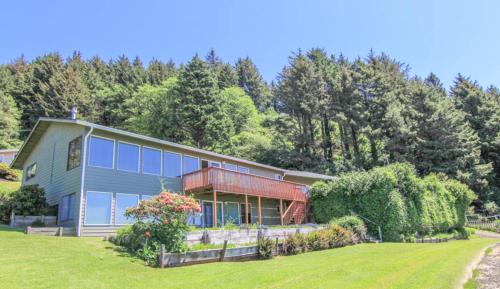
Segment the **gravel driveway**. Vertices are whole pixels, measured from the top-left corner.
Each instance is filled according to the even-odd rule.
[[[483,259],[477,268],[479,274],[476,279],[479,289],[500,289],[500,242],[493,247],[491,252],[486,256]],[[478,231],[476,234],[484,237],[495,238],[500,238],[500,234],[491,233],[491,232]]]

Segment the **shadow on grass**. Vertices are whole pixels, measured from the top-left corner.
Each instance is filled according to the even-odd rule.
[[[0,232],[24,232],[24,229],[20,228],[15,228],[9,227],[9,226],[4,224],[0,224]]]
[[[131,263],[139,263],[145,266],[145,267],[152,268],[146,264],[144,260],[140,258],[135,254],[129,250],[123,247],[114,244],[108,241],[103,241],[108,243],[104,248],[108,250],[111,250],[116,253],[116,255],[123,258],[127,258]]]

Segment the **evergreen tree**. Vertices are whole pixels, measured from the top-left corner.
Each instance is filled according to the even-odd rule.
[[[15,147],[19,145],[19,138],[18,140],[20,125],[19,121],[20,115],[15,102],[10,93],[13,89],[14,82],[10,71],[4,66],[0,66],[0,149],[11,148]]]
[[[245,93],[251,97],[255,104],[257,108],[261,111],[265,111],[269,107],[270,101],[270,94],[269,89],[264,81],[257,68],[250,58],[247,57],[238,59],[236,66],[236,71],[238,78],[238,85],[244,89]]]
[[[165,63],[155,59],[153,59],[149,64],[146,70],[146,80],[149,84],[154,85],[160,85],[166,80],[171,77],[175,76],[176,70],[175,64],[171,59],[169,62]]]

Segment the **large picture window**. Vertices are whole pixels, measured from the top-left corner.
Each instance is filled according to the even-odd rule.
[[[147,174],[160,175],[161,175],[161,152],[160,150],[144,147],[142,149],[142,172]]]
[[[85,223],[85,224],[90,225],[107,225],[111,223],[112,193],[94,192],[89,191],[86,195]]]
[[[74,218],[74,206],[75,194],[71,194],[62,197],[60,207],[61,205],[60,214],[60,221],[64,221],[73,220]]]
[[[112,140],[92,136],[90,139],[90,145],[89,164],[90,166],[106,168],[113,168],[114,156],[114,141]]]
[[[164,176],[169,177],[180,177],[182,173],[181,172],[181,155],[177,153],[169,152],[164,152]]]
[[[119,142],[118,147],[118,153],[117,168],[120,170],[132,172],[139,172],[139,146],[127,143]]]
[[[69,142],[68,149],[67,170],[70,170],[80,166],[81,160],[82,135],[78,137]]]
[[[118,194],[117,192],[116,196],[115,215],[115,224],[118,225],[130,224],[134,222],[134,219],[125,217],[125,213],[127,208],[134,207],[138,205],[139,199],[139,195],[125,194]]]
[[[184,156],[183,159],[183,174],[185,174],[199,170],[199,159],[195,157],[188,156]]]

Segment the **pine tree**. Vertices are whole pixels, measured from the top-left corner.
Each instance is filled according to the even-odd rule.
[[[250,58],[248,57],[238,59],[236,66],[236,71],[238,78],[238,82],[239,86],[243,88],[246,94],[250,96],[254,102],[257,108],[261,111],[265,111],[269,107],[270,103],[270,93],[269,89],[264,81],[257,68]]]
[[[11,148],[15,147],[19,145],[19,134],[20,124],[19,120],[20,116],[18,109],[15,102],[10,93],[13,89],[14,83],[13,76],[6,66],[0,66],[0,149]]]

